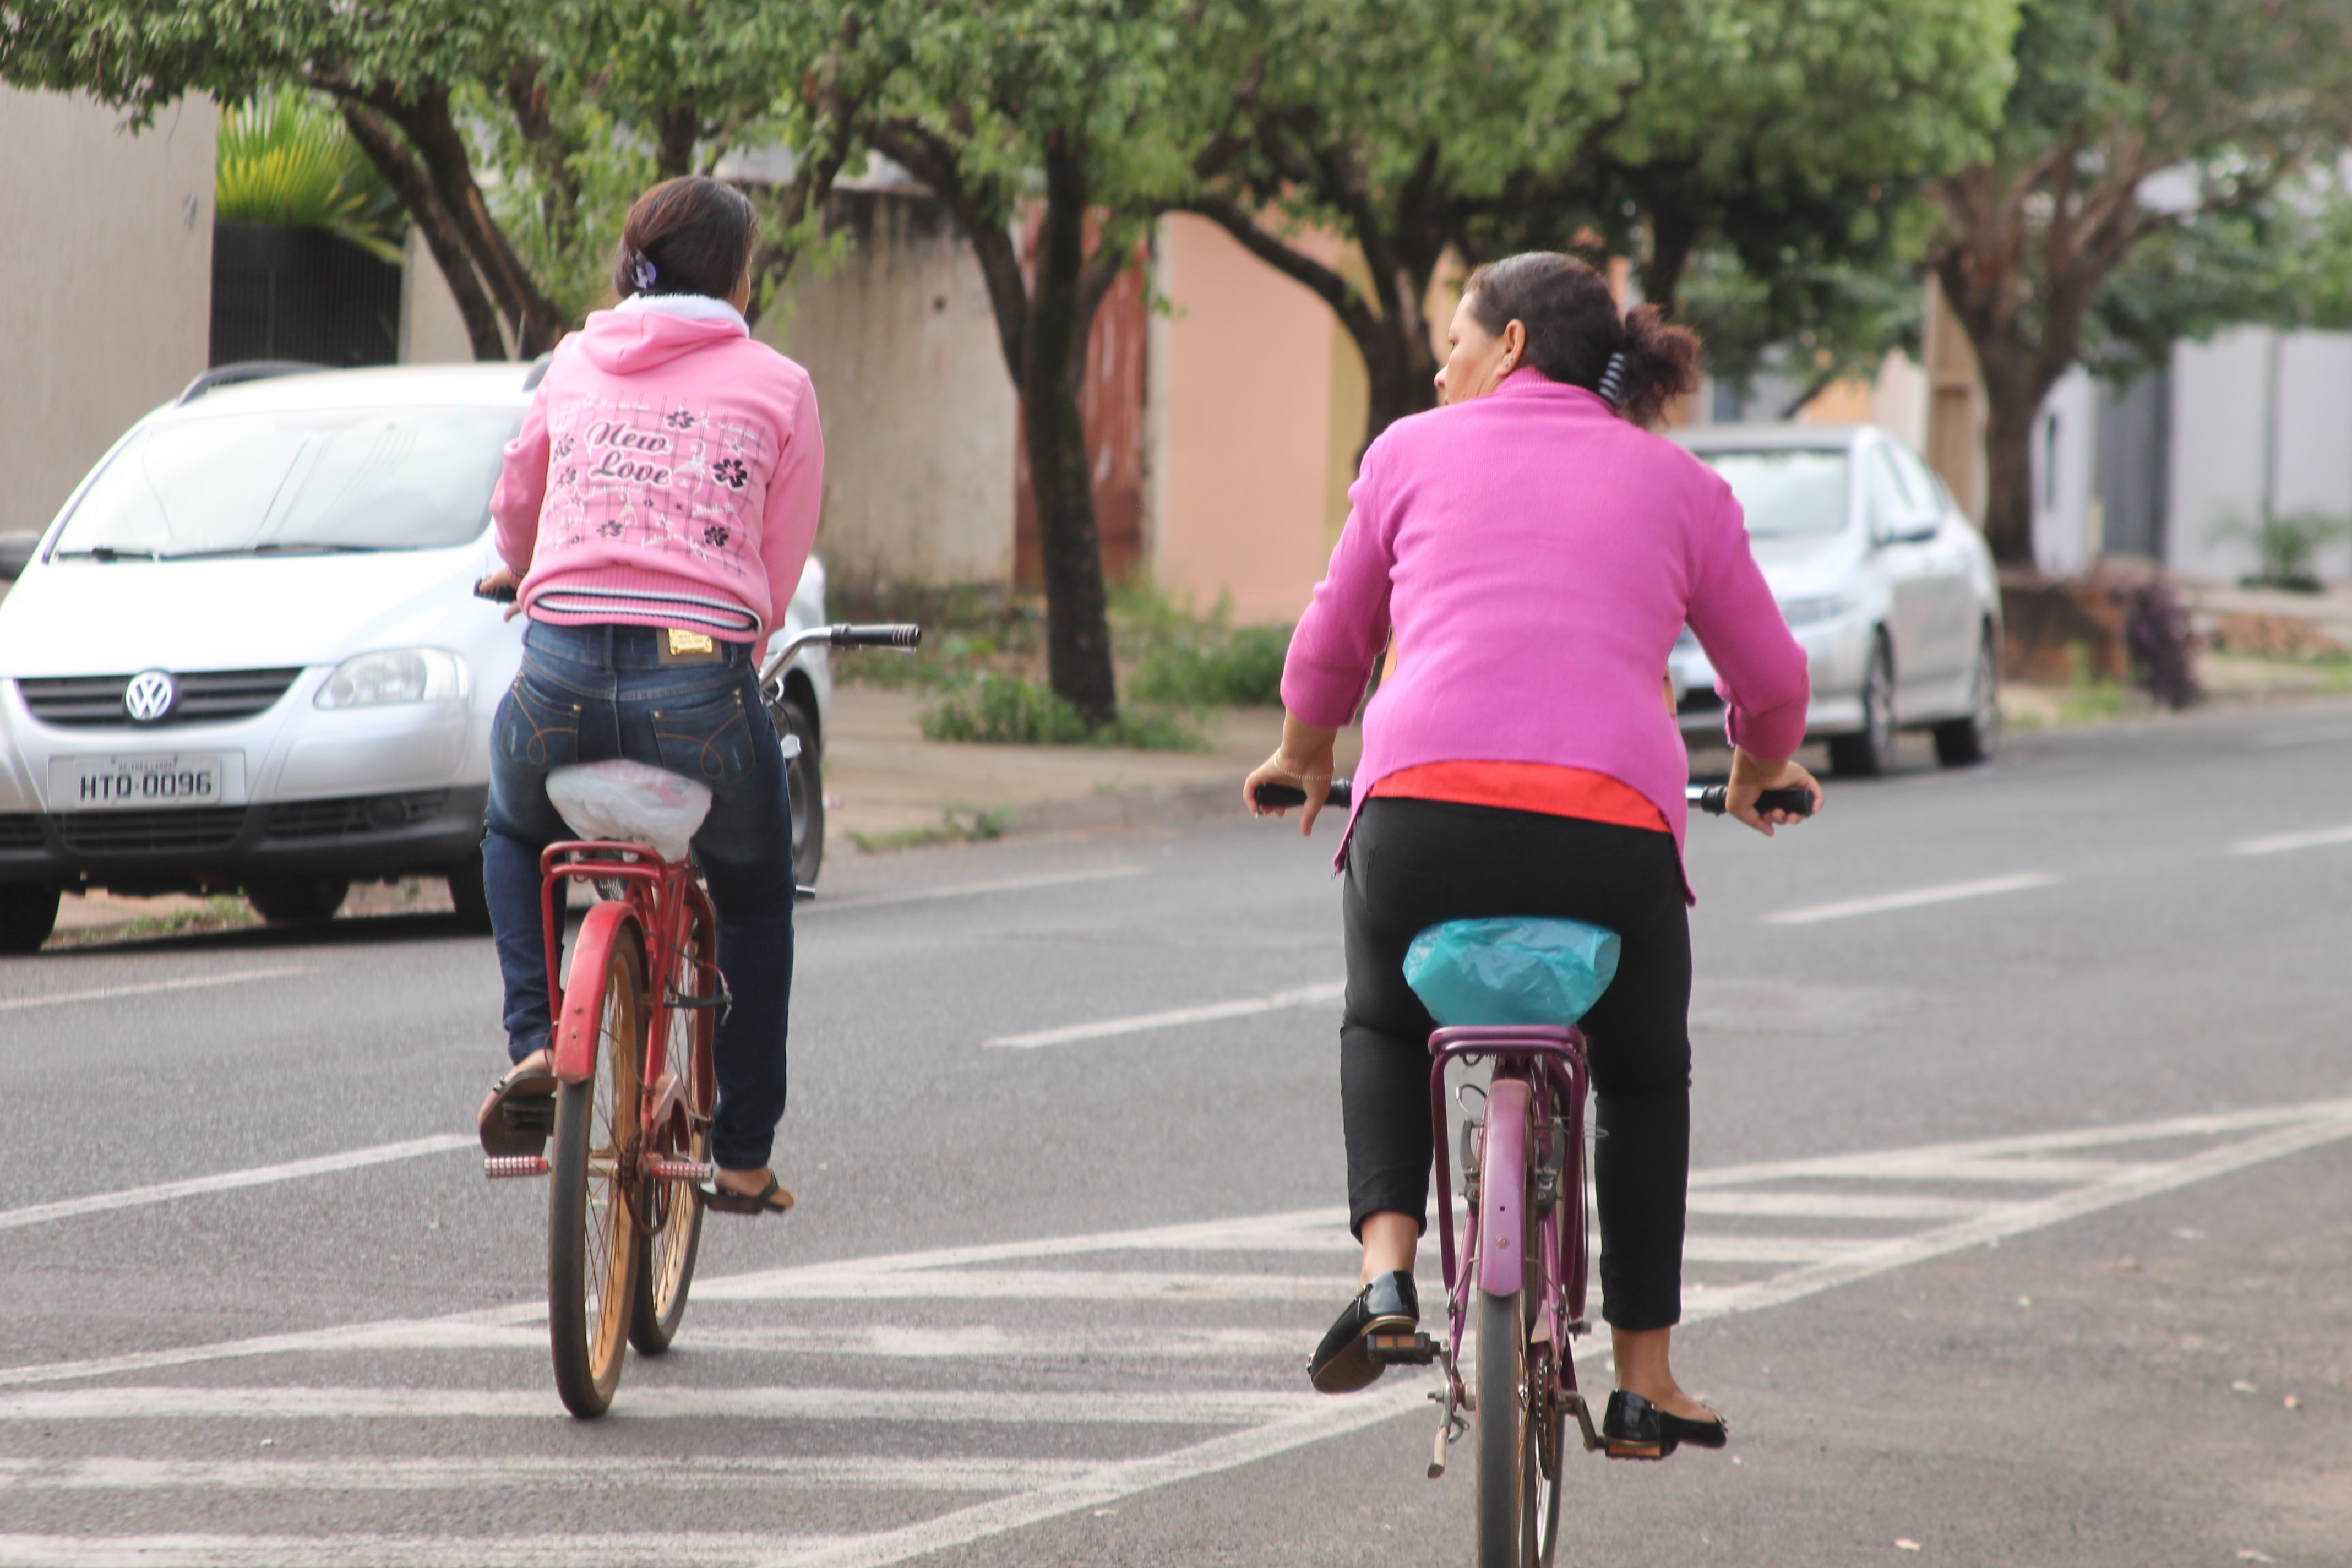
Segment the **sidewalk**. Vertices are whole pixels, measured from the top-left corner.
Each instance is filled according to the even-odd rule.
[[[954,744],[929,742],[920,735],[917,716],[929,699],[923,694],[845,684],[836,688],[824,759],[827,857],[843,857],[942,840],[1137,826],[1239,811],[1240,781],[1273,751],[1279,739],[1282,714],[1274,708],[1228,710],[1206,727],[1212,752],[1160,752],[1103,747]],[[1355,761],[1356,737],[1351,731],[1340,739],[1342,773]]]

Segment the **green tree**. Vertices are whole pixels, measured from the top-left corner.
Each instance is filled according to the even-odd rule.
[[[1988,538],[2003,563],[2032,564],[2031,430],[2043,397],[2067,369],[2100,342],[2099,312],[2110,286],[2144,245],[2179,258],[2243,228],[2236,216],[2258,213],[2298,173],[2334,157],[2352,130],[2352,11],[2336,0],[2025,0],[2015,47],[2016,73],[1990,154],[1933,185],[1946,220],[1927,259],[1979,358],[1988,398]],[[2157,268],[2111,302],[2116,340],[2162,338],[2166,322],[2194,322],[2202,306],[2168,286]]]
[[[1001,351],[1020,398],[1047,595],[1047,652],[1051,688],[1097,730],[1117,721],[1117,702],[1098,534],[1078,400],[1094,314],[1182,174],[1183,157],[1172,95],[1188,50],[1180,0],[899,0],[880,8],[873,26],[906,51],[863,126],[872,144],[937,192],[974,250],[991,298]]]

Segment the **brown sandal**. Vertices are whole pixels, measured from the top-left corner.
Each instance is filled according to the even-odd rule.
[[[478,1114],[478,1131],[484,1152],[492,1157],[542,1155],[554,1123],[554,1095],[559,1084],[551,1066],[527,1058],[496,1081]],[[546,1056],[544,1051],[531,1053],[535,1057]]]
[[[765,1185],[758,1194],[736,1193],[714,1184],[697,1188],[705,1207],[723,1213],[755,1215],[785,1213],[793,1207],[793,1195],[782,1186],[772,1172]]]

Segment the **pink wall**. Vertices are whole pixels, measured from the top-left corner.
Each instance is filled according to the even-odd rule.
[[[1162,224],[1156,248],[1156,283],[1170,308],[1153,320],[1150,452],[1152,558],[1160,586],[1205,610],[1228,592],[1237,624],[1295,620],[1321,576],[1338,531],[1363,416],[1360,362],[1329,310],[1312,293],[1249,256],[1220,228],[1204,219],[1179,215]]]

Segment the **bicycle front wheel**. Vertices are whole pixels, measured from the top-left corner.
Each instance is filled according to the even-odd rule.
[[[1526,1568],[1532,1559],[1523,1552],[1531,1453],[1527,1405],[1526,1343],[1521,1291],[1499,1297],[1473,1286],[1477,1306],[1475,1428],[1476,1545],[1476,1568]]]
[[[551,1161],[549,1320],[557,1390],[576,1416],[597,1417],[608,1410],[620,1378],[633,1311],[639,1234],[630,1208],[637,1164],[644,1044],[643,960],[634,927],[618,919],[598,920],[593,910],[574,955],[571,987],[596,986],[591,1026],[595,1050],[590,1077],[560,1089]]]
[[[703,1213],[693,1181],[646,1179],[640,1204],[648,1227],[635,1267],[630,1342],[643,1353],[659,1355],[669,1348],[682,1322],[698,1252]],[[713,1050],[717,1013],[712,1007],[667,1006],[662,1071],[677,1077],[691,1135],[680,1141],[665,1128],[655,1146],[674,1157],[701,1163],[709,1158],[714,1091]],[[677,989],[692,998],[719,994],[715,941],[708,921],[696,914],[675,969]]]

